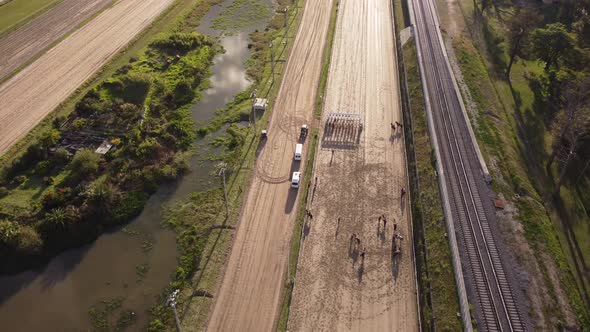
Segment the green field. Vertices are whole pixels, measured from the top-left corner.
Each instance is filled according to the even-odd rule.
[[[64,0],[13,0],[0,7],[0,37],[6,32],[13,28],[23,25],[34,17],[39,15],[50,8]]]

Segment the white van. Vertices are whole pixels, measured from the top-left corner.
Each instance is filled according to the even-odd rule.
[[[296,144],[296,146],[294,156],[294,160],[298,161],[301,160],[302,156],[302,154],[303,144]]]
[[[299,172],[293,172],[292,178],[291,181],[291,187],[294,188],[299,188],[300,181],[300,177],[301,173]]]

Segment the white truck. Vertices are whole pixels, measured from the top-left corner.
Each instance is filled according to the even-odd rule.
[[[300,182],[301,173],[299,172],[293,172],[293,173],[291,181],[291,187],[294,188],[299,188]]]
[[[299,161],[301,160],[302,156],[303,144],[296,144],[294,156],[294,160]]]

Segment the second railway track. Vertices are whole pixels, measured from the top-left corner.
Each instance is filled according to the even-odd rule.
[[[495,331],[526,331],[527,327],[522,318],[509,278],[506,274],[490,223],[496,216],[484,206],[488,203],[486,196],[484,180],[481,167],[477,161],[475,148],[468,132],[469,128],[462,111],[458,92],[453,84],[451,73],[438,35],[438,29],[430,0],[408,0],[413,2],[415,13],[415,26],[419,47],[422,53],[421,66],[426,82],[433,119],[434,130],[438,137],[441,160],[449,193],[451,213],[459,228],[458,236],[462,244],[463,254],[463,268],[471,278],[472,291],[470,300],[476,307],[476,317],[478,321],[478,330]]]

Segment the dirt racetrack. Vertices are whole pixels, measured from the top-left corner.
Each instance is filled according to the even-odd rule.
[[[171,4],[174,0],[120,0],[117,4],[106,10],[86,25],[61,42],[27,67],[0,86],[0,155],[4,154],[14,143],[28,132],[98,70],[115,54],[147,26],[165,9]]]
[[[315,166],[318,186],[313,189],[308,207],[313,217],[306,220],[302,247],[298,265],[289,322],[289,331],[419,331],[418,320],[415,273],[408,195],[401,195],[401,189],[407,186],[405,152],[402,129],[392,130],[389,124],[402,121],[390,0],[341,0],[327,89],[322,125],[322,135]],[[349,127],[324,127],[327,114],[332,113],[358,113],[364,124],[360,133]],[[401,246],[401,253],[394,254],[392,246],[395,222],[402,239],[395,239]],[[360,246],[350,239],[354,233],[360,238]],[[384,213],[387,219],[386,228],[379,220]]]
[[[27,24],[8,34],[0,39],[0,82],[8,76],[15,70],[29,61],[36,55],[48,47],[53,43],[87,19],[98,12],[113,0],[65,0],[38,17],[37,17]]]
[[[215,295],[215,302],[208,324],[207,331],[271,331],[279,312],[279,301],[287,265],[290,240],[296,215],[298,190],[291,189],[289,183],[291,172],[304,167],[307,158],[305,145],[302,162],[293,162],[293,156],[301,125],[312,121],[323,51],[326,43],[332,0],[311,0],[306,2],[302,20],[285,71],[282,84],[277,97],[268,129],[269,137],[256,162],[256,172],[250,184],[241,213],[238,229],[220,288]]]

